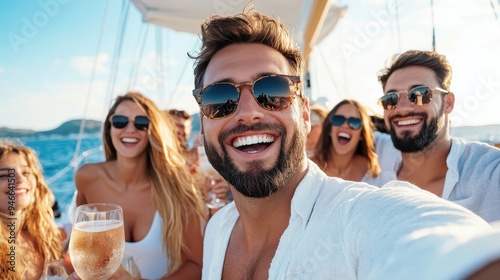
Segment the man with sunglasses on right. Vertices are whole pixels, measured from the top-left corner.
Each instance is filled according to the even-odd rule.
[[[449,91],[452,75],[452,69],[445,56],[429,51],[410,50],[396,57],[392,64],[381,73],[378,80],[382,83],[384,94],[378,101],[384,109],[384,119],[394,145],[402,154],[402,161],[395,164],[394,174],[385,174],[380,178],[391,178],[410,182],[445,199],[455,202],[474,212],[489,222],[500,220],[500,150],[487,144],[476,142],[466,142],[461,139],[451,138],[449,134],[449,115],[454,108],[455,96]],[[380,186],[387,182],[378,182]]]

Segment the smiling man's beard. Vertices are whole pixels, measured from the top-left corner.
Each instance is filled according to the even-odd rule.
[[[399,150],[404,153],[414,153],[422,151],[432,143],[437,137],[438,131],[443,124],[443,120],[444,116],[443,113],[444,107],[444,103],[440,110],[438,115],[430,120],[429,124],[427,124],[427,120],[428,116],[426,113],[413,113],[405,116],[405,117],[412,116],[418,116],[422,117],[423,121],[422,127],[420,131],[417,136],[411,137],[411,131],[407,131],[403,132],[402,138],[398,138],[395,132],[394,126],[392,120],[397,117],[403,117],[401,116],[393,116],[390,121],[390,127],[391,125],[390,133],[392,141],[395,147]]]
[[[259,198],[267,197],[276,192],[285,185],[292,176],[296,173],[305,157],[305,141],[306,137],[305,128],[296,127],[291,139],[289,147],[285,147],[286,139],[286,131],[285,127],[279,124],[266,124],[258,123],[251,126],[240,125],[229,131],[223,132],[218,139],[220,147],[222,147],[221,156],[218,152],[216,147],[206,142],[204,143],[207,155],[211,163],[224,179],[234,186],[235,189],[246,197]],[[275,165],[269,170],[264,169],[265,162],[256,159],[246,166],[246,172],[240,172],[233,162],[229,157],[223,141],[228,135],[249,131],[253,131],[257,132],[262,130],[275,131],[281,136],[281,148]]]

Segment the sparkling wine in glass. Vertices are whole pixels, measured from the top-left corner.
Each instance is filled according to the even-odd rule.
[[[73,267],[81,279],[86,280],[102,280],[107,279],[113,275],[120,266],[124,253],[125,241],[123,217],[123,212],[121,206],[114,204],[98,203],[80,205],[76,210],[75,219],[70,239],[69,252]]]
[[[210,163],[206,154],[204,146],[198,146],[198,154],[199,168],[199,172],[200,172],[210,179],[211,187],[215,184],[214,177],[219,174],[213,167]],[[216,196],[213,192],[209,191],[208,196],[210,200],[207,204],[207,208],[208,207],[212,209],[217,209],[222,207],[226,205],[226,203],[216,197]]]

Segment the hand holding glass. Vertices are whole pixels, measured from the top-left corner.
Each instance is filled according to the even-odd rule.
[[[213,167],[210,163],[206,154],[204,146],[198,146],[198,150],[199,172],[203,173],[207,177],[210,179],[211,188],[215,183],[214,177],[219,174]],[[207,204],[207,207],[214,209],[222,208],[226,203],[216,197],[216,195],[211,191],[209,191],[208,194],[210,200]]]
[[[123,213],[122,209],[118,204],[94,203],[79,206],[76,210],[75,219],[70,239],[69,252],[73,267],[81,279],[86,280],[102,280],[107,279],[113,275],[120,266],[124,253],[125,238],[124,234]]]

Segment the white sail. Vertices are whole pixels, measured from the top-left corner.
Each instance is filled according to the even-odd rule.
[[[254,0],[250,4],[259,12],[279,18],[293,33],[294,38],[301,49],[305,57],[307,58],[313,46],[318,43],[330,33],[334,28],[337,22],[344,14],[345,8],[331,4],[329,0]],[[130,0],[143,16],[144,21],[149,23],[167,27],[173,30],[192,33],[199,33],[201,24],[212,15],[230,15],[242,12],[245,6],[250,1],[236,0],[216,0],[212,1],[202,0],[165,1],[147,0]]]

